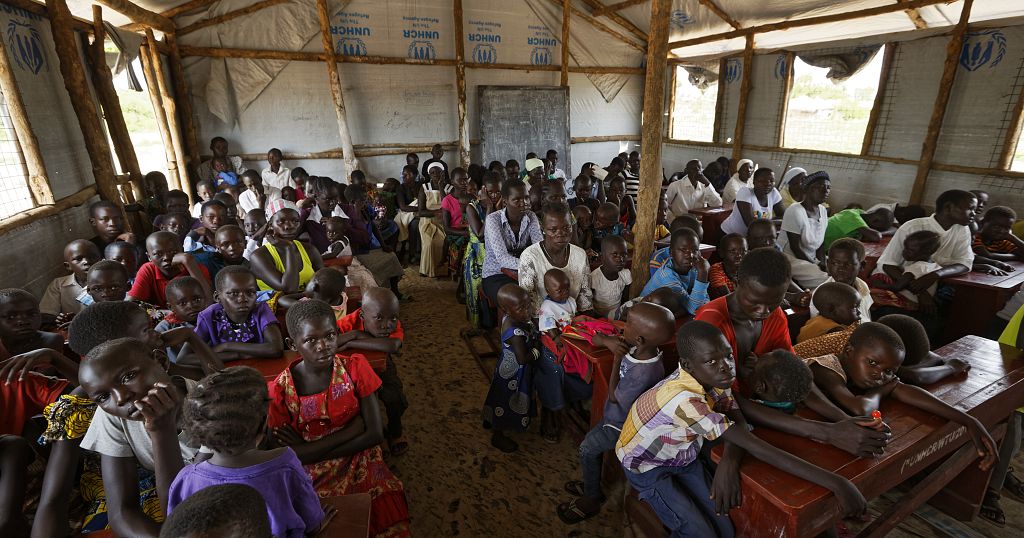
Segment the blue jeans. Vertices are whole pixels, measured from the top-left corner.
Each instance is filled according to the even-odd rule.
[[[638,496],[652,507],[660,519],[671,531],[671,537],[685,537],[704,538],[717,536],[723,538],[733,538],[734,529],[729,516],[716,516],[713,502],[710,498],[710,477],[699,458],[684,467],[660,467],[641,473],[636,473],[626,470],[625,474],[630,483],[638,492]]]
[[[579,454],[584,486],[584,496],[593,499],[598,499],[602,497],[601,482],[603,455],[606,451],[614,450],[620,432],[604,424],[600,424],[589,431],[580,445]]]
[[[562,410],[566,405],[567,401],[583,400],[590,397],[593,387],[575,374],[566,374],[562,365],[557,363],[555,355],[546,349],[542,348],[541,355],[535,362],[535,371],[534,384],[543,407],[549,410],[556,411]]]

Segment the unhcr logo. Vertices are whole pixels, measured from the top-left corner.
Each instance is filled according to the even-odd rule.
[[[679,10],[675,10],[671,12],[670,24],[680,28],[684,26],[693,22],[693,20],[688,14],[683,11]]]
[[[733,83],[740,79],[742,75],[742,65],[738,59],[731,59],[727,61],[726,68],[725,79],[727,83]]]
[[[785,79],[788,71],[787,54],[781,54],[777,57],[775,68],[774,75],[776,79]]]
[[[531,64],[535,66],[546,66],[551,64],[551,52],[549,48],[545,47],[535,47],[531,53]]]
[[[989,30],[978,32],[971,32],[966,35],[960,59],[960,64],[969,71],[975,71],[986,65],[993,68],[1000,63],[1004,56],[1007,48],[1005,35],[999,30]]]
[[[432,43],[424,41],[412,41],[408,48],[408,58],[416,60],[434,60],[436,57],[436,51]]]
[[[335,53],[347,56],[367,56],[367,48],[365,43],[362,39],[354,38],[342,38],[336,42],[336,46]]]
[[[497,52],[494,46],[489,44],[479,44],[474,47],[472,55],[475,63],[484,64],[494,64],[497,60]]]
[[[45,65],[45,56],[41,42],[40,34],[36,28],[26,23],[10,19],[7,30],[7,37],[10,53],[14,58],[18,66],[35,74],[39,73]]]

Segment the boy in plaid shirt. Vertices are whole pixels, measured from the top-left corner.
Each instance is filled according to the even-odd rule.
[[[763,461],[769,461],[783,470],[834,491],[846,516],[863,514],[867,502],[854,485],[847,480],[776,448],[751,434],[730,389],[735,375],[731,345],[715,326],[702,321],[693,321],[682,326],[677,335],[679,368],[664,380],[640,396],[630,410],[616,446],[616,453],[626,472],[627,479],[675,536],[734,536],[734,529],[727,515],[730,509],[740,504],[739,464],[745,450]],[[714,441],[720,438],[726,441],[724,455],[712,479],[699,457],[704,440]]]

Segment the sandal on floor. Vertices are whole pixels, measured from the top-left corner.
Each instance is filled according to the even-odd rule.
[[[1014,474],[1014,468],[1009,468],[1004,480],[1003,489],[1005,490],[1015,497],[1019,501],[1024,502],[1024,482]]]
[[[599,514],[599,512],[590,513],[588,514],[578,507],[576,503],[576,499],[569,502],[559,504],[556,511],[559,518],[566,524],[575,524],[591,518]]]
[[[564,490],[575,497],[585,497],[584,488],[584,483],[579,480],[572,480],[564,483]]]
[[[986,494],[980,508],[979,515],[987,520],[991,523],[1001,528],[1005,526],[1005,515],[998,502],[998,496],[993,490],[989,489]]]
[[[409,443],[405,439],[404,437],[399,437],[388,442],[390,450],[392,456],[400,456],[408,451],[409,447]]]

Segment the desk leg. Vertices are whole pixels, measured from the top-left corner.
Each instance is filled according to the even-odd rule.
[[[950,343],[966,335],[984,335],[987,325],[1006,302],[1005,296],[998,290],[964,286],[957,286],[955,296],[950,309],[945,335]],[[936,344],[942,345],[947,342],[940,342]]]
[[[971,521],[977,514],[991,478],[992,468],[983,471],[976,465],[970,465],[947,486],[936,494],[928,503],[960,521]],[[1007,441],[1005,434],[1005,423],[993,428],[992,435],[998,446]],[[968,445],[973,447],[973,442]]]
[[[968,466],[975,465],[978,459],[977,452],[972,442],[969,441],[965,444],[927,476],[916,485],[898,502],[894,504],[858,534],[856,538],[883,538],[905,518],[911,514],[922,504],[927,501],[958,476]],[[1000,437],[1005,433],[1005,425],[1001,425],[992,431],[994,436],[997,432]]]

